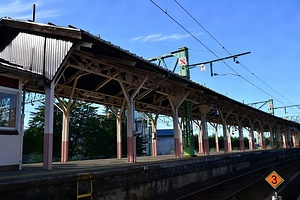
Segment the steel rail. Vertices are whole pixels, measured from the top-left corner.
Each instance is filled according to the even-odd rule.
[[[293,161],[298,160],[298,158],[293,158],[286,160],[267,165],[256,169],[231,178],[212,185],[195,191],[186,195],[176,198],[178,200],[188,199],[195,196],[199,193],[211,190],[211,189],[219,187],[224,184],[226,184],[247,176],[256,172],[263,170],[268,169],[272,167]],[[221,199],[227,199],[247,188],[256,183],[261,179],[259,178],[255,181],[253,181],[245,186],[242,187],[237,190],[229,195],[226,196]],[[291,165],[293,165],[295,163],[293,162]],[[287,166],[283,166],[286,167],[288,167]]]

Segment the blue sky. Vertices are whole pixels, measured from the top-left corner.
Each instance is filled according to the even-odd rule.
[[[275,0],[176,0],[217,39],[221,46],[172,0],[152,0],[166,12],[174,18],[193,34],[199,40],[198,42],[160,10],[149,0],[61,0],[34,1],[28,0],[1,0],[0,5],[0,16],[22,19],[31,19],[32,3],[37,5],[36,21],[43,23],[51,22],[57,25],[66,26],[70,24],[96,35],[146,59],[168,53],[177,49],[182,46],[187,46],[190,50],[190,64],[216,59],[215,53],[218,57],[225,57],[230,55],[221,47],[224,46],[232,55],[250,51],[252,53],[238,58],[242,65],[234,63],[232,59],[226,61],[227,65],[221,62],[213,64],[214,73],[229,75],[211,77],[208,66],[204,73],[198,68],[191,69],[191,79],[196,82],[238,101],[248,103],[263,101],[274,98],[274,106],[276,107],[300,104],[299,75],[300,45],[300,1],[296,0],[283,1]],[[275,110],[276,115],[281,116],[300,115],[300,108],[287,109],[287,115],[279,109]],[[231,75],[236,73],[229,68],[233,69],[241,76]],[[210,49],[205,48],[199,41]]]

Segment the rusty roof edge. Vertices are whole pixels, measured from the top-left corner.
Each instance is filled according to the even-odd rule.
[[[39,32],[37,33],[47,34],[55,36],[63,37],[71,39],[82,39],[81,30],[76,28],[58,26],[50,24],[46,24],[29,21],[8,18],[6,17],[2,17],[4,18],[0,18],[0,27],[5,26],[26,31]]]

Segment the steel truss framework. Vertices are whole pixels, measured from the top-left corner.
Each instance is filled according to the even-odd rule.
[[[129,103],[133,103],[135,110],[147,113],[161,114],[174,117],[174,110],[178,109],[178,117],[183,116],[184,112],[183,107],[175,101],[187,101],[192,106],[192,120],[205,120],[210,123],[228,125],[238,127],[243,127],[264,132],[270,132],[276,128],[279,133],[284,132],[288,129],[293,130],[300,130],[300,124],[274,116],[229,98],[150,62],[101,39],[91,35],[83,30],[57,27],[52,25],[45,25],[29,22],[19,21],[7,19],[0,20],[0,36],[11,32],[15,33],[24,32],[61,40],[72,41],[73,45],[54,74],[52,81],[47,79],[41,74],[36,74],[24,69],[16,63],[1,59],[0,71],[20,74],[27,77],[27,81],[25,86],[26,90],[40,93],[44,93],[46,88],[52,84],[54,87],[54,94],[56,98],[64,98],[70,101],[81,100],[101,104],[110,107],[122,108],[127,98],[126,96],[133,98],[126,104],[128,109]],[[10,41],[6,41],[1,48],[5,48]],[[175,109],[177,104],[181,107]]]

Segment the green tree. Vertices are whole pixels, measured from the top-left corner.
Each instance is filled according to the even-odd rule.
[[[41,104],[41,105],[37,107],[35,111],[30,112],[30,113],[32,117],[29,122],[28,124],[29,128],[25,131],[24,137],[23,154],[27,155],[30,154],[42,154],[43,150],[44,128],[44,118],[45,108],[44,104]],[[60,147],[62,124],[62,115],[57,113],[61,112],[56,108],[54,110],[54,116],[53,137],[53,156],[56,157],[60,156]]]
[[[100,116],[97,112],[97,108],[88,103],[76,103],[71,112],[70,117],[70,128],[69,155],[71,159],[73,156],[87,159],[92,158],[112,157],[116,155],[116,148],[113,148],[116,146],[115,125],[111,120],[107,120],[105,116]]]
[[[99,115],[97,112],[97,108],[88,103],[80,102],[76,102],[73,107],[70,114],[69,133],[69,160],[78,159],[88,159],[101,158],[116,157],[116,125],[115,116],[111,115],[108,119],[106,115]],[[41,155],[43,152],[44,113],[45,107],[42,103],[35,111],[31,112],[32,117],[29,123],[29,127],[25,132],[24,136],[23,155]],[[61,143],[62,121],[62,113],[58,108],[54,107],[54,119],[53,142],[53,156],[55,161],[59,161],[61,153]],[[126,128],[125,117],[123,117],[122,127],[123,139],[122,143],[123,151],[123,155],[127,155]],[[141,136],[137,136],[137,154],[141,155],[144,151],[146,147],[146,141]],[[37,161],[41,162],[41,158]]]

